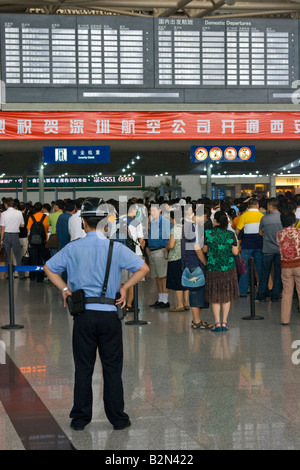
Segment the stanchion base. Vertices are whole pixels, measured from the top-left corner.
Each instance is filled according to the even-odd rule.
[[[22,325],[5,325],[0,327],[3,329],[21,329],[25,327]]]
[[[265,318],[261,316],[249,316],[247,317],[242,317],[243,320],[261,320]]]
[[[139,321],[131,320],[133,321],[128,321],[124,323],[127,325],[144,325],[149,323],[147,321],[143,321],[137,320]]]

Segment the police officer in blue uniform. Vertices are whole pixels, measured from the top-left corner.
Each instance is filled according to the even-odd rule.
[[[116,430],[123,429],[131,425],[128,415],[124,412],[124,399],[122,377],[123,354],[122,331],[121,321],[117,315],[117,306],[125,307],[127,290],[145,277],[149,270],[147,264],[138,256],[123,244],[114,241],[105,302],[97,303],[101,296],[105,275],[110,242],[104,234],[104,225],[107,214],[104,201],[97,198],[87,198],[81,208],[81,215],[86,237],[71,242],[49,260],[43,268],[49,279],[61,292],[66,306],[68,297],[73,298],[74,294],[83,291],[85,306],[84,311],[74,316],[73,335],[73,352],[75,367],[74,402],[70,415],[72,429],[81,430],[92,420],[92,379],[97,350],[102,364],[104,386],[103,397],[106,416]],[[122,268],[130,271],[134,274],[121,288],[120,286]],[[60,275],[64,270],[68,273],[69,287],[63,280]],[[119,299],[115,301],[117,292],[121,293]]]

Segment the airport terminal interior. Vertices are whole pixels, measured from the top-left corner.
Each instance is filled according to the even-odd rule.
[[[299,96],[300,0],[93,0],[16,0],[10,3],[0,0],[0,54],[1,58],[0,109],[0,199],[13,198],[25,203],[44,203],[90,196],[111,200],[181,200],[188,197],[193,201],[233,198],[242,200],[255,195],[260,201],[276,197],[293,198],[300,193],[300,125]],[[281,324],[281,301],[256,302],[253,283],[247,294],[231,302],[227,332],[193,328],[191,308],[180,311],[151,306],[157,299],[157,285],[149,273],[136,287],[135,312],[128,312],[122,324],[124,350],[123,377],[125,408],[132,425],[116,431],[108,421],[103,407],[103,380],[101,363],[98,356],[93,377],[93,419],[83,430],[71,429],[69,414],[73,404],[74,364],[72,349],[73,318],[64,306],[61,293],[47,278],[42,282],[32,282],[29,278],[7,277],[4,260],[0,265],[0,450],[96,450],[110,452],[179,452],[183,455],[204,450],[300,450],[300,312],[296,290],[293,299],[290,324]],[[212,305],[202,311],[201,320],[214,325]],[[170,308],[176,305],[175,291],[169,289]]]

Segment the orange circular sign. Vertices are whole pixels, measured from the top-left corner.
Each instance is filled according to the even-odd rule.
[[[251,157],[252,152],[251,151],[248,147],[242,147],[239,151],[239,156],[241,159],[246,161],[247,160]]]
[[[206,159],[208,156],[208,152],[206,148],[200,147],[195,150],[195,156],[197,160],[202,161],[206,160]]]
[[[221,159],[222,157],[222,150],[220,148],[216,147],[215,147],[211,149],[209,153],[211,160],[212,160],[216,161]]]
[[[228,160],[234,160],[237,156],[237,151],[236,149],[232,147],[229,147],[225,149],[224,153],[224,157]]]

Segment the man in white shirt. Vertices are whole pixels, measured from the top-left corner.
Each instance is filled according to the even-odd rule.
[[[76,212],[70,217],[68,222],[68,226],[70,237],[70,241],[73,241],[80,238],[85,238],[86,234],[82,227],[82,222],[81,213],[80,209],[85,199],[86,198],[80,198],[75,201],[75,208]]]
[[[6,210],[1,214],[0,224],[1,228],[1,245],[3,245],[6,253],[7,263],[9,263],[11,259],[11,250],[13,250],[17,265],[20,266],[22,263],[21,250],[19,241],[19,237],[20,227],[24,227],[24,220],[22,212],[14,208],[14,202],[13,198],[6,198],[4,204]],[[25,272],[19,272],[19,279],[25,279]]]

